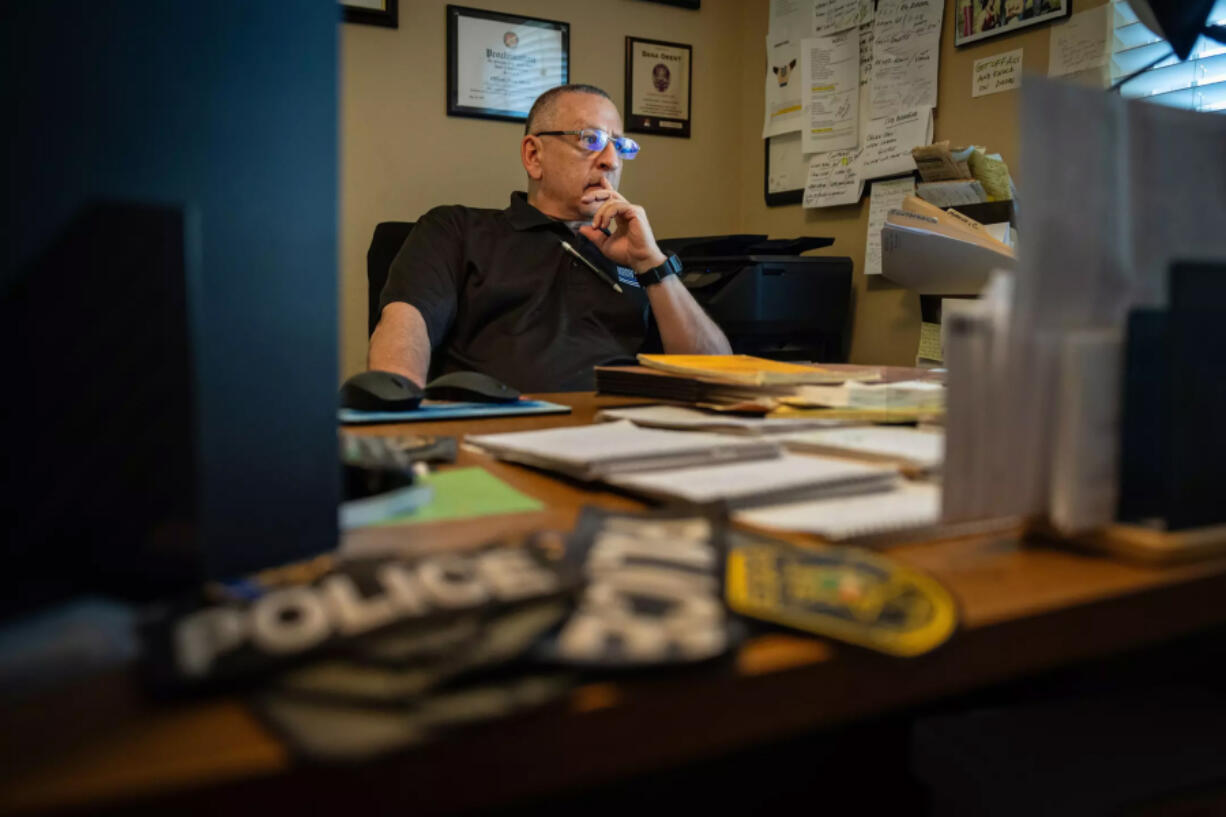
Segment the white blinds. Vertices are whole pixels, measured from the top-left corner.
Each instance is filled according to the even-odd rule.
[[[1201,36],[1187,61],[1180,63],[1173,54],[1122,86],[1121,94],[1126,97],[1142,97],[1161,104],[1198,111],[1226,111],[1226,45]],[[1112,83],[1136,71],[1171,51],[1170,47],[1141,24],[1125,0],[1113,0]],[[1209,23],[1226,24],[1226,0],[1217,0],[1210,15]]]

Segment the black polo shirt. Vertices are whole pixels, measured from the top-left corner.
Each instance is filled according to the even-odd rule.
[[[398,300],[415,306],[424,318],[432,349],[431,376],[458,370],[482,371],[526,393],[594,389],[593,366],[632,358],[637,352],[659,350],[659,337],[651,320],[647,297],[626,269],[620,272],[621,293],[561,249],[564,239],[616,281],[620,270],[586,239],[529,205],[524,194],[516,191],[505,211],[445,205],[431,210],[416,224],[391,266],[379,307]]]

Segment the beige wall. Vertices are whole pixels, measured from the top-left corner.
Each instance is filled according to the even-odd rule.
[[[775,237],[830,235],[837,243],[823,253],[851,256],[854,264],[855,309],[851,356],[857,362],[910,364],[919,339],[918,296],[882,280],[866,282],[862,270],[868,206],[866,198],[859,205],[805,211],[798,205],[766,208],[762,196],[763,150],[761,138],[764,56],[769,0],[705,0],[699,12],[636,0],[608,0],[600,3],[565,0],[482,0],[477,6],[570,22],[571,80],[601,85],[621,104],[624,99],[624,37],[629,34],[694,45],[693,139],[642,136],[643,154],[624,172],[622,189],[627,197],[646,206],[658,237],[761,231]],[[380,220],[414,220],[431,206],[448,202],[502,208],[510,190],[524,188],[518,157],[519,124],[445,117],[445,25],[443,0],[401,2],[399,30],[342,24],[341,376],[363,368],[366,345],[365,254],[374,225]],[[1050,26],[1040,26],[955,49],[951,23],[954,0],[948,0],[942,34],[938,108],[934,124],[936,138],[983,145],[1002,154],[1018,179],[1016,90],[974,99],[970,93],[973,61],[1022,47],[1025,72],[1046,73]],[[1102,1],[1079,2],[1078,11]]]

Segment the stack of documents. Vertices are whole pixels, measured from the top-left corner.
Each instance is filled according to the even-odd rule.
[[[601,410],[596,417],[601,421],[627,420],[640,426],[684,430],[696,430],[747,435],[780,434],[837,425],[840,421],[808,418],[782,418],[732,415],[727,413],[713,413],[674,405],[652,405]]]
[[[744,355],[710,356],[667,355],[639,355],[640,366],[595,367],[597,388],[600,393],[628,395],[765,414],[778,405],[779,398],[793,395],[799,387],[808,384],[835,384],[850,381],[877,381],[882,374],[879,368],[841,364],[811,365],[782,362]]]
[[[911,470],[929,472],[940,470],[944,455],[944,432],[921,430],[906,427],[872,426],[851,427],[822,429],[785,434],[777,438],[788,450],[848,456],[869,461],[892,463]]]
[[[835,497],[766,506],[737,512],[733,517],[735,521],[766,528],[812,533],[834,541],[892,532],[910,528],[924,528],[936,525],[940,520],[941,492],[939,486],[923,483],[900,483],[891,491],[848,497]]]
[[[997,269],[1012,270],[1015,263],[1015,253],[1011,247],[993,237],[983,226],[966,217],[944,212],[914,197],[908,197],[900,209],[891,210],[882,229],[882,272],[884,276],[921,294],[946,295],[974,295],[984,286],[991,271]]]
[[[980,147],[951,148],[948,140],[913,149],[912,156],[922,179],[915,189],[920,197],[940,207],[996,201],[1013,199],[1013,186],[1008,167],[999,153],[990,154]]]
[[[653,499],[670,500],[699,505],[720,505],[731,509],[810,498],[841,496],[892,489],[899,480],[897,469],[888,466],[872,465],[824,457],[785,455],[776,459],[651,471],[633,474],[611,476],[605,480],[613,486]]]
[[[797,407],[822,407],[885,410],[889,409],[931,411],[941,411],[945,406],[945,387],[939,382],[913,380],[878,384],[848,383],[837,386],[810,386],[800,387],[795,394],[780,401],[786,405]]]
[[[627,421],[560,428],[544,430],[469,436],[466,441],[487,451],[498,458],[546,469],[589,482],[620,473],[746,460],[776,458],[782,453],[777,444],[766,440],[700,432],[682,432],[639,427]]]

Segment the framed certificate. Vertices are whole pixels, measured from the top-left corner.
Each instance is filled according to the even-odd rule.
[[[394,28],[398,28],[398,0],[339,0],[345,22],[366,24]]]
[[[457,6],[447,5],[447,115],[515,121],[525,121],[532,104],[542,92],[569,82],[569,23],[560,22]]]
[[[691,103],[692,49],[690,45],[645,39],[628,36],[626,40],[625,101],[626,131],[648,133],[689,138],[691,132]]]

